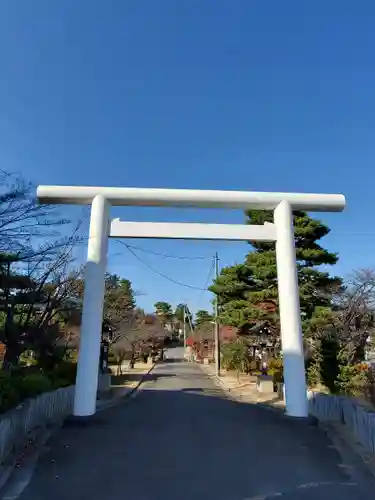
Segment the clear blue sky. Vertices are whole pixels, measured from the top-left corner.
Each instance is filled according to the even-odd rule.
[[[374,0],[320,0],[310,1],[292,0],[116,0],[14,0],[0,3],[0,167],[17,172],[36,183],[323,192],[342,192],[347,196],[348,208],[343,214],[322,214],[333,231],[324,241],[329,250],[340,252],[340,263],[331,271],[342,275],[357,267],[375,265],[374,183],[375,129]],[[209,305],[209,295],[173,284],[149,271],[118,243],[110,243],[110,269],[132,280],[135,288],[145,294],[139,297],[139,304],[149,309],[156,300],[166,300],[175,304],[187,298],[193,309]],[[242,260],[247,245],[218,243],[141,241],[134,243],[153,251],[190,256],[211,256],[217,248],[223,266]],[[242,222],[243,214],[235,212],[130,208],[113,210],[113,215],[135,220],[176,220]],[[139,253],[152,266],[175,279],[199,287],[204,285],[211,260],[174,261]],[[78,217],[83,209],[63,207],[70,216]]]

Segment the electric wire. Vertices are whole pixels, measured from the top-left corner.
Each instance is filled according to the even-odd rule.
[[[157,252],[150,250],[145,249],[134,245],[130,245],[123,242],[119,240],[117,240],[118,242],[123,244],[127,246],[129,248],[154,255],[160,256],[165,258],[169,258],[185,260],[204,260],[209,259],[212,257],[206,256],[182,256],[166,254]]]
[[[213,272],[215,268],[215,262],[214,258],[212,258],[212,262],[210,267],[209,272],[204,285],[204,289],[203,289],[197,302],[197,308],[198,310],[200,306],[203,299],[204,295],[205,292],[209,291],[208,286],[210,281],[212,281],[213,277]]]
[[[131,247],[125,243],[119,240],[118,241],[123,245],[124,245],[133,256],[144,265],[156,274],[174,283],[184,287],[196,290],[202,291],[206,291],[207,289],[187,284],[180,281],[174,279],[170,277],[165,274],[160,272],[154,268],[137,255]]]

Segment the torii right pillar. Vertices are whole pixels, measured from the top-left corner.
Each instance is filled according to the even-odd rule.
[[[289,202],[284,200],[274,209],[274,220],[277,235],[276,248],[278,283],[279,309],[281,328],[281,337],[283,360],[284,383],[287,415],[295,417],[308,417],[308,407],[302,332],[297,269],[292,208]]]

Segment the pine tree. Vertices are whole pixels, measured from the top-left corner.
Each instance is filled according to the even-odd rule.
[[[189,326],[192,322],[193,316],[188,307],[187,304],[181,303],[176,306],[174,314],[175,319],[182,325],[184,321],[184,314],[185,316],[185,321]]]
[[[206,310],[198,310],[195,315],[195,322],[196,326],[199,326],[203,324],[207,324],[212,323],[213,319],[213,315],[211,314]]]
[[[210,289],[219,298],[219,306],[220,318],[223,323],[228,325],[235,326],[239,328],[244,328],[252,324],[254,315],[257,311],[252,306],[248,298],[249,293],[255,285],[250,269],[244,264],[238,264],[234,266],[223,268],[219,276]]]
[[[275,313],[261,306],[267,301],[275,302],[276,307],[278,302],[276,252],[275,243],[251,242],[252,250],[246,257],[244,264],[230,267],[223,269],[218,279],[211,288],[213,292],[219,295],[222,321],[233,326],[246,327],[257,321],[265,319],[277,322]],[[320,246],[318,241],[329,233],[329,228],[320,221],[312,218],[303,212],[294,212],[294,224],[296,255],[300,293],[301,312],[307,322],[311,318],[317,308],[329,308],[331,304],[333,287],[341,283],[341,279],[336,277],[330,277],[328,273],[319,270],[318,266],[325,264],[332,265],[336,263],[338,259],[337,254],[329,252]],[[247,212],[248,224],[260,225],[266,222],[273,222],[273,213],[269,211],[252,211]]]

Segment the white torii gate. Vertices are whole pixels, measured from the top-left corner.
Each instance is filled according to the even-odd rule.
[[[105,277],[107,256],[108,237],[125,238],[156,238],[246,241],[276,241],[280,322],[285,384],[286,412],[289,416],[308,417],[303,346],[295,249],[292,210],[339,212],[345,208],[345,197],[340,194],[315,194],[167,189],[93,187],[65,186],[38,186],[37,191],[38,202],[49,204],[91,204],[91,213],[87,261],[85,269],[85,282],[79,353],[74,405],[74,417],[88,417],[95,414],[97,392]],[[109,221],[111,205],[128,206],[163,206],[240,209],[274,209],[274,222],[258,226],[248,225],[137,222]]]

